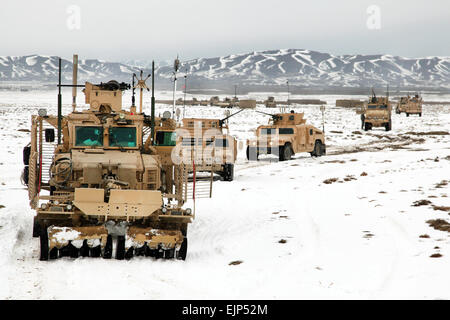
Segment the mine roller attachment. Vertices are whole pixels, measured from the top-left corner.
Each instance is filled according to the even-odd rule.
[[[40,240],[41,242],[41,255],[40,260],[46,260],[64,257],[78,258],[79,257],[102,257],[106,259],[115,258],[119,260],[132,258],[134,256],[142,256],[158,258],[171,259],[176,258],[180,260],[185,260],[187,252],[187,240],[180,230],[165,230],[132,226],[128,227],[125,234],[108,234],[108,227],[102,226],[68,227],[51,226],[47,228],[41,228]]]
[[[41,255],[40,260],[56,259],[60,257],[69,257],[76,258],[80,256],[85,257],[98,257],[108,255],[108,240],[110,240],[107,230],[104,226],[67,227],[51,226],[50,227],[41,229]]]
[[[180,230],[164,230],[149,228],[136,227],[132,226],[127,231],[125,242],[125,258],[130,259],[133,255],[140,256],[149,256],[149,257],[170,259],[175,258],[185,260],[187,248],[187,241]]]

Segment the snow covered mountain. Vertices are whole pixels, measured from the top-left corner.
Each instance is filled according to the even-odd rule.
[[[196,59],[183,64],[180,71],[184,73],[187,69],[191,83],[197,86],[227,86],[231,84],[250,85],[285,85],[287,80],[292,85],[311,87],[360,87],[383,86],[387,85],[406,87],[443,87],[450,88],[450,57],[407,58],[389,55],[349,55],[335,56],[327,53],[298,49],[281,49],[232,55],[221,57]],[[38,80],[45,81],[55,81],[57,76],[58,58],[53,56],[43,56],[34,55],[17,57],[0,57],[0,81]],[[79,69],[80,79],[108,80],[112,78],[129,81],[131,72],[138,72],[139,66],[143,66],[148,71],[149,62],[128,60],[124,63],[114,63],[97,60],[80,60]],[[157,77],[169,80],[172,75],[172,66],[162,64],[157,70]],[[71,61],[63,60],[64,78],[71,79]]]

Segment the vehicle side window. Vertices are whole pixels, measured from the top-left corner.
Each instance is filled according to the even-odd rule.
[[[279,134],[294,134],[294,129],[292,128],[279,128]]]
[[[294,115],[290,115],[289,118],[289,120],[294,120]]]
[[[311,128],[309,132],[312,137],[313,134],[313,130]]]
[[[228,141],[227,139],[216,139],[215,141],[215,145],[216,147],[227,148],[229,146]]]

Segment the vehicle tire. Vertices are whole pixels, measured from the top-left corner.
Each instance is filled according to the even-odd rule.
[[[422,117],[422,113],[419,113],[419,117]]]
[[[48,236],[47,227],[44,227],[40,228],[40,261],[47,261],[49,257],[49,241]]]
[[[406,113],[406,116],[409,117],[409,113]]]
[[[34,217],[33,222],[33,232],[32,236],[35,238],[40,237],[40,232],[41,226],[37,220],[36,217]]]
[[[391,122],[389,122],[385,124],[385,129],[386,131],[390,131],[391,129]]]
[[[247,146],[247,160],[252,161],[256,161],[258,160],[258,156],[257,149],[254,147]]]
[[[292,148],[290,144],[286,144],[283,148],[283,156],[284,160],[291,160],[294,153],[293,152]],[[281,153],[281,149],[280,147],[280,151]]]
[[[222,176],[223,181],[233,181],[234,173],[234,164],[227,163],[222,166],[223,170],[220,174],[221,178]]]
[[[367,131],[371,129],[370,123],[365,123],[364,128],[365,131]]]
[[[322,144],[318,139],[315,143],[313,151],[311,154],[313,157],[318,157],[322,155]]]
[[[285,150],[285,146],[280,146],[278,149],[279,155],[278,153],[279,157],[279,161],[284,161],[285,159],[284,154]]]
[[[180,260],[185,260],[187,255],[187,248],[188,242],[186,237],[185,237],[178,252],[177,253],[177,259]]]

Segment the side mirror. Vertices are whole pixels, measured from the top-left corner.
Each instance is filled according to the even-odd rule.
[[[55,138],[55,132],[53,128],[49,128],[45,129],[45,141],[48,142],[54,142]]]

